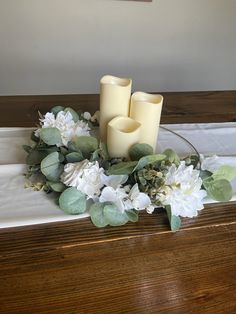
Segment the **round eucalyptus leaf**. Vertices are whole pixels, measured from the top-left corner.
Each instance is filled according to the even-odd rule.
[[[51,112],[56,116],[60,111],[64,111],[65,107],[61,106],[55,106],[49,111]]]
[[[98,142],[96,138],[91,136],[81,136],[77,138],[72,142],[78,151],[80,151],[85,158],[89,158],[91,154],[92,153],[97,150],[98,146]]]
[[[103,211],[104,215],[108,222],[110,226],[118,226],[126,224],[129,220],[129,219],[125,212],[123,213],[113,204],[108,204],[110,205],[105,205]]]
[[[229,201],[232,197],[233,194],[232,187],[229,181],[224,179],[215,180],[213,179],[210,180],[208,179],[204,180],[203,179],[203,184],[207,192],[208,196],[215,200],[225,202]]]
[[[66,112],[70,112],[70,114],[71,114],[74,121],[75,122],[77,122],[79,120],[79,116],[77,112],[76,111],[69,107],[68,107],[63,110]]]
[[[136,210],[132,209],[128,210],[126,210],[125,213],[127,216],[129,220],[129,221],[133,222],[137,222],[138,220],[138,212]]]
[[[61,193],[62,192],[66,189],[66,186],[61,182],[54,182],[48,181],[47,183],[48,185],[53,191]]]
[[[221,179],[225,179],[229,181],[232,181],[236,176],[236,168],[228,165],[221,165],[213,174],[213,178],[216,180]]]
[[[111,175],[128,175],[132,173],[134,169],[137,164],[137,161],[133,161],[129,162],[121,162],[117,164],[111,166],[108,170],[108,174]]]
[[[47,156],[47,152],[43,151],[33,150],[31,150],[26,158],[26,163],[29,165],[33,165],[40,164],[43,159]]]
[[[180,229],[181,225],[181,221],[180,217],[173,215],[172,216],[171,208],[170,206],[166,206],[165,208],[167,213],[168,218],[171,229],[171,230],[175,232]]]
[[[42,141],[48,145],[58,145],[62,144],[62,141],[60,131],[56,128],[42,128],[40,131],[40,137]]]
[[[153,148],[148,144],[143,143],[139,144],[136,144],[132,145],[132,146],[129,150],[129,155],[131,160],[138,160],[143,157],[148,155],[152,155],[153,153]]]
[[[70,187],[63,191],[59,199],[59,206],[62,210],[68,214],[72,214],[72,215],[76,214],[80,214],[85,212],[86,208],[86,198],[85,194],[78,190],[74,187]]]
[[[103,210],[104,204],[100,203],[94,203],[90,208],[89,212],[91,217],[91,220],[95,226],[100,228],[108,225],[108,221],[104,215]]]
[[[166,157],[166,158],[169,162],[174,163],[178,165],[180,163],[180,159],[178,155],[177,156],[176,152],[171,149],[167,149],[162,153],[167,156]]]
[[[84,159],[83,155],[79,152],[72,152],[68,154],[67,153],[66,158],[67,162],[70,163],[79,162],[83,160]]]
[[[140,170],[146,166],[150,164],[152,164],[156,162],[164,160],[166,157],[166,155],[162,154],[156,154],[154,155],[150,155],[142,157],[138,162],[138,163],[134,169],[133,172],[137,170]]]
[[[41,171],[49,181],[51,181],[56,182],[60,180],[60,177],[64,169],[64,166],[60,163],[61,157],[61,155],[57,152],[53,152],[44,158],[41,163]]]

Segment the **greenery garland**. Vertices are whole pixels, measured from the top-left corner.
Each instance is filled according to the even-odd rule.
[[[230,182],[236,175],[236,169],[226,165],[220,166],[214,172],[201,165],[199,154],[188,156],[182,159],[171,149],[167,149],[161,154],[155,154],[151,146],[144,143],[133,145],[129,151],[129,160],[117,158],[110,158],[105,143],[100,142],[96,135],[96,128],[98,124],[97,115],[92,116],[88,113],[80,113],[70,108],[55,106],[44,116],[40,115],[40,127],[31,135],[32,145],[23,147],[27,154],[26,162],[28,167],[26,187],[30,187],[37,191],[42,190],[48,193],[54,193],[58,205],[66,214],[80,214],[88,211],[94,225],[98,227],[125,225],[128,221],[137,222],[139,210],[146,210],[151,213],[158,207],[162,207],[166,210],[172,232],[178,230],[181,225],[181,217],[195,217],[203,207],[203,200],[206,195],[215,200],[226,202],[232,198],[232,187]],[[202,162],[207,164],[207,159]]]

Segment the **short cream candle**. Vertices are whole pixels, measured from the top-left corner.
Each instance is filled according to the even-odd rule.
[[[103,142],[106,142],[107,138],[107,125],[110,120],[119,115],[128,116],[129,114],[130,101],[131,93],[132,80],[127,78],[120,78],[109,75],[107,75],[101,78],[100,85],[100,137]]]
[[[155,151],[158,134],[161,114],[163,101],[163,96],[158,94],[150,94],[142,92],[136,92],[132,95],[131,100],[130,117],[135,120],[139,122],[141,125],[140,139],[140,143],[146,143],[152,146]]]
[[[124,157],[129,158],[128,152],[131,146],[139,142],[140,133],[141,127],[140,123],[128,117],[117,116],[108,123],[107,136],[107,143],[109,155],[113,158],[116,157]]]

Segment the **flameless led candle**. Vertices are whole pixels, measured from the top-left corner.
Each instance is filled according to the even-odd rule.
[[[130,147],[134,144],[138,143],[140,136],[141,124],[138,122],[128,117],[118,116],[113,119],[108,123],[107,136],[107,143],[109,155],[114,158],[115,157],[124,157],[129,158],[128,152]]]
[[[150,94],[142,92],[136,92],[132,95],[131,100],[130,117],[135,120],[139,122],[141,125],[140,139],[139,143],[146,143],[152,146],[155,151],[158,134],[159,127],[163,100],[163,96],[156,94]]]
[[[130,104],[131,90],[132,80],[127,78],[120,78],[108,75],[106,75],[101,79],[100,84],[100,137],[103,142],[106,142],[107,138],[107,125],[110,120],[119,115],[125,116],[129,116],[129,108]]]

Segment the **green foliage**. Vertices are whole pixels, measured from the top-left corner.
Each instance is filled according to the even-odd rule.
[[[58,145],[62,144],[62,141],[60,131],[56,128],[42,128],[40,131],[40,137],[43,142],[48,145]]]
[[[84,157],[89,159],[92,153],[97,150],[98,146],[98,142],[96,138],[91,136],[83,136],[76,138],[76,139],[69,143],[69,149],[74,151],[81,152]]]
[[[91,220],[95,226],[99,227],[104,227],[108,225],[113,226],[120,226],[126,224],[128,221],[137,222],[138,218],[138,212],[135,210],[129,210],[122,213],[116,206],[115,204],[108,202],[104,202],[106,203],[96,203],[91,206],[89,212],[91,216]]]
[[[137,164],[133,170],[133,172],[136,171],[140,170],[148,165],[153,164],[160,161],[164,160],[167,157],[163,154],[156,154],[154,155],[150,155],[143,157],[139,160]]]
[[[34,130],[31,134],[31,140],[36,143],[38,143],[40,140],[40,138],[35,135],[35,131]]]
[[[31,146],[26,145],[22,145],[22,146],[25,151],[25,152],[30,153],[32,150]]]
[[[104,203],[94,203],[90,208],[89,212],[91,217],[91,220],[95,226],[100,228],[103,227],[107,226],[109,223],[109,222],[106,218],[103,211],[104,207]]]
[[[165,207],[167,214],[170,226],[172,231],[175,232],[179,230],[181,226],[181,221],[180,217],[173,215],[172,214],[171,210],[171,206],[167,206]]]
[[[81,152],[72,152],[66,155],[66,159],[68,163],[80,162],[80,161],[84,160],[84,158]]]
[[[137,161],[131,161],[129,162],[121,162],[111,166],[108,170],[108,174],[111,175],[128,175],[132,173],[134,169],[137,164]]]
[[[60,177],[64,169],[64,166],[60,163],[62,162],[64,157],[57,152],[53,152],[44,158],[41,163],[41,172],[44,174],[48,181],[56,182],[60,180]]]
[[[231,199],[233,194],[232,187],[229,181],[225,179],[216,179],[216,181],[213,177],[209,177],[209,178],[203,180],[203,185],[209,197],[218,201],[226,202],[230,200]]]
[[[40,162],[49,154],[45,151],[31,150],[26,158],[26,163],[31,166],[38,164],[42,163]]]
[[[68,107],[63,110],[66,112],[70,112],[72,116],[74,122],[77,122],[79,120],[79,116],[77,112],[71,108],[69,107]]]
[[[68,214],[72,214],[72,215],[84,213],[86,209],[86,198],[85,194],[78,190],[74,187],[70,187],[63,191],[59,199],[59,206],[62,210]]]
[[[202,180],[204,180],[212,176],[212,173],[210,171],[204,170],[200,170],[200,176]]]
[[[126,210],[125,213],[127,216],[129,220],[129,221],[133,222],[137,222],[138,220],[138,212],[134,209],[129,209],[131,210]]]
[[[212,176],[214,179],[215,180],[224,179],[230,181],[232,181],[236,176],[236,168],[233,167],[228,165],[222,165],[214,172]]]
[[[107,204],[106,206],[105,204],[103,211],[104,215],[108,222],[110,226],[118,226],[126,224],[129,220],[128,216],[124,213],[126,212],[122,213],[119,209],[117,209],[116,205],[112,204]]]
[[[134,144],[129,150],[129,155],[131,160],[137,161],[141,158],[148,155],[153,155],[153,148],[148,144],[142,143],[140,144]]]
[[[162,153],[166,156],[166,160],[167,160],[171,163],[173,163],[177,165],[181,164],[180,163],[180,159],[178,155],[177,156],[176,152],[171,149],[167,149]]]
[[[54,192],[59,192],[59,193],[63,192],[66,188],[66,186],[61,182],[54,182],[48,181],[47,184]]]
[[[61,106],[55,106],[49,111],[52,112],[56,117],[57,115],[60,111],[64,111],[65,107]]]

